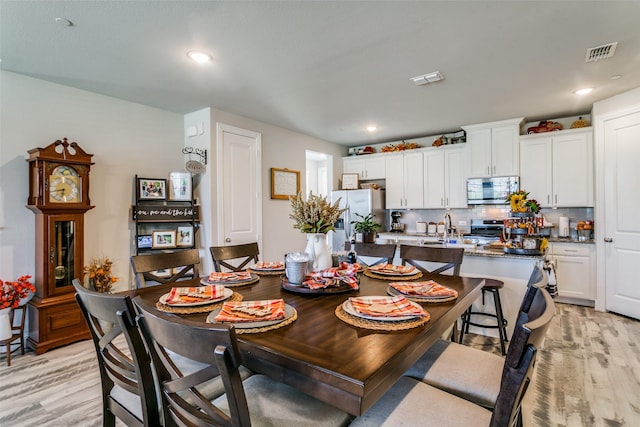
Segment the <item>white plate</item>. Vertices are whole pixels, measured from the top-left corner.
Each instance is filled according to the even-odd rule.
[[[255,282],[256,282],[260,279],[256,274],[250,273],[250,278],[241,280],[219,280],[211,281],[207,278],[200,279],[201,284],[206,285],[213,285],[234,286],[238,286]]]
[[[412,298],[422,300],[434,300],[445,299],[453,297],[455,295],[447,296],[433,296],[417,295],[405,294],[391,286],[389,286],[387,292],[391,295],[395,296],[397,295],[401,295],[408,298]]]
[[[274,325],[282,322],[286,320],[291,318],[294,314],[296,310],[291,306],[285,303],[285,319],[267,321],[245,322],[239,322],[235,323],[227,322],[222,323],[231,323],[237,329],[259,328]],[[214,319],[220,312],[222,307],[211,312],[208,316],[206,320],[209,323],[216,323]]]
[[[355,310],[352,305],[350,300],[346,300],[342,306],[344,311],[351,315],[362,318],[370,320],[383,321],[401,321],[413,319],[420,317],[415,315],[403,316],[370,316],[362,314]],[[362,298],[366,298],[371,300],[382,299],[388,299],[388,297],[380,296],[376,297],[375,296],[371,297],[359,297]],[[422,309],[416,302],[408,301],[413,305]]]
[[[227,299],[233,295],[233,290],[225,288],[223,296],[218,298],[205,300],[189,303],[167,303],[170,293],[165,294],[160,297],[159,300],[160,303],[165,305],[178,307],[199,306],[211,304],[222,301]]]

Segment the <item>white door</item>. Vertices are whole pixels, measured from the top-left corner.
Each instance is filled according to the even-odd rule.
[[[261,183],[261,134],[227,125],[217,123],[217,181],[218,245],[235,245],[257,241],[261,250],[261,199],[260,195]]]
[[[605,234],[605,267],[606,309],[615,312],[638,319],[640,319],[640,193],[638,186],[640,179],[640,110],[627,115],[604,121],[604,142]]]

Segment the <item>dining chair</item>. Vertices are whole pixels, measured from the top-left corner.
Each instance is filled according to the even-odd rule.
[[[210,251],[213,261],[215,272],[222,272],[222,267],[223,267],[231,271],[240,271],[246,269],[250,262],[258,263],[259,248],[257,242],[244,244],[227,246],[214,246],[210,247]],[[229,263],[230,260],[240,260],[233,263]]]
[[[365,413],[353,421],[351,427],[389,427],[401,425],[440,426],[458,427],[479,426],[499,427],[510,426],[522,426],[522,401],[533,379],[533,371],[537,350],[551,322],[555,310],[553,300],[545,289],[538,289],[536,297],[532,305],[541,310],[539,315],[517,328],[513,336],[508,353],[499,374],[499,388],[493,410],[445,391],[413,378],[404,376]],[[455,369],[467,371],[470,378],[474,376],[486,368],[475,361],[459,360]]]
[[[200,257],[197,249],[186,250],[168,253],[158,253],[138,255],[131,256],[131,263],[135,277],[136,285],[137,288],[143,288],[147,286],[147,282],[166,283],[171,283],[188,278],[192,276],[199,277],[199,269]]]
[[[140,313],[137,319],[142,335],[151,354],[158,383],[161,387],[162,405],[166,425],[191,426],[280,426],[346,426],[351,418],[347,413],[309,396],[283,383],[255,373],[243,381],[239,373],[242,362],[235,330],[232,325],[218,324],[207,324],[179,318],[159,311],[139,298],[133,299]],[[207,365],[201,370],[186,375],[167,358],[168,350]],[[225,394],[210,401],[194,389],[197,385],[219,377],[223,381]]]
[[[27,309],[26,305],[21,305],[21,306],[11,309],[9,316],[9,320],[11,327],[11,337],[0,341],[0,346],[4,347],[6,352],[6,358],[7,366],[11,366],[11,360],[12,352],[17,351],[19,348],[23,356],[25,353],[24,333]],[[18,346],[12,350],[10,346]]]
[[[451,274],[455,276],[459,276],[460,270],[464,255],[464,248],[428,247],[422,246],[400,245],[400,256],[403,265],[409,264],[414,266],[423,271],[440,274],[452,270]],[[439,264],[439,266],[430,271],[419,261],[435,263]]]
[[[95,346],[102,387],[103,415],[103,426],[115,427],[117,418],[129,426],[146,426],[153,427],[161,425],[161,414],[149,357],[135,322],[135,310],[129,297],[120,295],[95,292],[84,288],[78,279],[73,279],[72,283],[76,291],[75,297],[87,323]]]
[[[396,249],[396,244],[386,244],[364,243],[356,243],[353,247],[356,253],[358,262],[365,267],[369,267],[384,263],[392,263]],[[360,257],[378,258],[369,264],[368,264]]]
[[[404,375],[410,377],[487,408],[492,409],[496,404],[501,385],[501,379],[506,365],[505,358],[489,352],[444,340],[438,340]],[[547,283],[546,272],[542,273],[538,282],[530,284],[527,289],[517,316],[512,340],[524,324],[534,321],[541,317],[548,307],[553,307],[553,302],[549,303],[547,296],[551,298],[545,288]],[[509,346],[506,356],[507,360],[520,350],[512,342]],[[540,348],[542,340],[534,342],[536,348]],[[535,267],[532,276],[538,277],[538,272]]]

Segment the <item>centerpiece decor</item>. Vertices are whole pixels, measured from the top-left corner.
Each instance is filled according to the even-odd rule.
[[[531,212],[535,214],[539,213],[541,208],[539,203],[534,199],[527,199],[529,193],[523,190],[522,190],[508,194],[506,200],[510,205],[511,211],[514,212],[524,213],[525,212]]]
[[[325,197],[314,195],[311,191],[306,201],[299,192],[296,196],[290,196],[291,205],[293,212],[288,217],[294,221],[293,228],[298,229],[302,232],[307,234],[307,244],[304,252],[308,254],[310,270],[317,271],[326,269],[332,267],[332,257],[327,242],[327,232],[335,230],[334,225],[341,215],[346,210],[339,207],[339,198],[335,203],[331,204]]]
[[[534,199],[528,199],[529,192],[522,190],[508,194],[505,199],[510,205],[511,212],[508,218],[504,220],[503,234],[502,239],[505,242],[504,253],[527,255],[538,255],[543,254],[547,247],[548,243],[547,239],[539,234],[539,229],[544,226],[541,215],[539,215],[541,208],[539,203]]]
[[[119,280],[117,277],[111,276],[112,261],[110,261],[108,257],[97,257],[91,259],[90,264],[84,267],[84,273],[88,280],[88,286],[90,290],[101,292],[110,292],[113,284]]]
[[[12,308],[17,308],[25,303],[25,299],[35,292],[35,286],[29,280],[32,276],[25,275],[20,277],[15,281],[4,281],[0,280],[0,341],[10,338],[12,335],[12,327],[9,314]]]

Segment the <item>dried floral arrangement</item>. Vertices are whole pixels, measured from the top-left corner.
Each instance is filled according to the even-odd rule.
[[[111,290],[112,284],[120,280],[116,277],[112,277],[111,274],[112,261],[110,261],[108,257],[103,257],[101,258],[97,257],[91,259],[90,264],[84,267],[84,274],[88,276],[89,288],[99,292],[108,292]]]
[[[408,143],[403,141],[403,142],[395,144],[385,145],[387,146],[382,147],[381,151],[384,152],[392,152],[408,150],[420,148],[422,146],[416,143]]]
[[[35,287],[29,280],[32,276],[26,275],[20,277],[15,281],[4,281],[0,280],[0,309],[13,308],[19,307],[22,299],[27,297],[30,293],[35,292]]]
[[[306,201],[299,192],[296,196],[290,196],[291,206],[293,211],[288,217],[294,221],[293,228],[299,229],[304,233],[325,233],[334,230],[334,224],[345,210],[339,208],[339,198],[333,205],[324,197],[314,195],[311,191]]]

